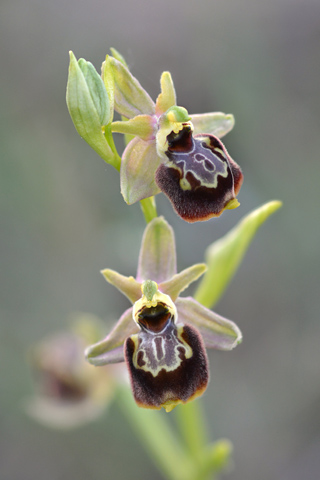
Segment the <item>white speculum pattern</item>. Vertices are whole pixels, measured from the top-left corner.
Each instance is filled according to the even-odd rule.
[[[196,138],[192,138],[192,149],[186,152],[166,152],[169,161],[165,162],[167,166],[178,170],[182,176],[180,180],[180,185],[183,190],[191,190],[192,187],[186,177],[189,171],[200,183],[199,187],[202,186],[210,188],[216,188],[218,184],[218,176],[227,177],[229,173],[228,170],[229,163],[227,158],[222,149],[216,148],[214,149],[225,159],[223,160],[214,154],[212,150],[203,146],[205,139]]]
[[[192,349],[182,337],[183,325],[177,325],[170,321],[161,333],[153,333],[146,331],[142,331],[138,334],[131,336],[135,346],[133,357],[133,363],[135,368],[150,372],[155,378],[163,368],[167,372],[176,370],[180,366],[184,359],[190,358],[193,354]]]

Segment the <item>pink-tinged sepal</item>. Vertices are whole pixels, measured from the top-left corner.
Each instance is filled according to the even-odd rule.
[[[214,135],[200,134],[193,136],[191,126],[186,125],[177,133],[173,132],[167,136],[168,146],[166,153],[167,161],[159,166],[156,173],[156,182],[160,189],[167,195],[178,215],[188,222],[202,221],[214,217],[220,216],[225,208],[234,208],[239,205],[235,197],[240,189],[243,177],[240,167],[232,160],[222,142]]]
[[[132,307],[125,311],[107,337],[101,341],[88,347],[85,352],[85,356],[88,362],[96,366],[101,366],[112,363],[124,362],[123,346],[125,339],[139,330],[138,326],[132,321]]]
[[[199,114],[194,114],[190,116],[194,129],[193,133],[196,134],[204,133],[213,135],[219,138],[221,138],[233,129],[235,121],[232,114],[227,114],[220,112],[209,112],[211,113]]]
[[[114,84],[114,106],[116,111],[127,118],[132,118],[138,115],[144,114],[151,115],[155,114],[155,105],[148,93],[143,88],[139,82],[131,73],[127,67],[120,61],[112,57],[108,57],[108,61]]]
[[[123,154],[121,163],[120,178],[121,193],[126,203],[130,205],[145,198],[156,195],[159,191],[159,189],[155,182],[155,172],[160,162],[157,158],[156,148],[153,143],[144,141],[137,137],[135,137],[127,146]]]
[[[130,376],[132,390],[136,402],[140,407],[159,410],[163,407],[168,412],[180,403],[184,404],[201,395],[206,389],[209,379],[208,361],[201,337],[197,331],[189,325],[176,325],[169,316],[166,326],[161,332],[153,333],[146,329],[142,329],[141,333],[129,337],[125,343],[125,357]]]
[[[137,274],[136,278],[138,282],[142,282],[146,280],[151,279],[160,284],[169,280],[177,273],[176,258],[175,236],[172,228],[163,217],[155,217],[146,227],[143,237],[140,250]]]
[[[186,297],[182,298],[178,298],[175,303],[177,310],[177,314],[180,320],[187,323],[191,322],[195,326],[202,336],[206,347],[222,350],[231,350],[241,343],[242,339],[242,333],[235,323],[219,315],[205,307],[191,297]]]

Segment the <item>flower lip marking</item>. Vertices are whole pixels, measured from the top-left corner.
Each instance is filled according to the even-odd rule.
[[[222,142],[215,135],[203,134],[192,135],[192,125],[185,124],[178,133],[173,131],[167,136],[168,147],[165,153],[166,161],[159,166],[156,172],[156,182],[159,188],[167,195],[178,215],[188,222],[193,222],[201,220],[207,220],[212,217],[220,215],[226,209],[236,208],[239,204],[236,198],[241,186],[243,177],[240,167],[232,160]]]
[[[174,168],[178,170],[180,174],[180,185],[183,190],[189,189],[196,190],[200,187],[217,188],[219,175],[225,178],[231,174],[227,158],[223,151],[216,146],[207,145],[206,137],[192,137],[192,129],[190,125],[183,125],[182,130],[177,134],[171,132],[168,136],[168,149],[166,153],[168,160],[166,163],[166,167]]]
[[[164,407],[167,412],[172,410],[176,405],[190,401],[203,393],[206,388],[209,378],[207,357],[199,334],[191,325],[177,325],[170,321],[160,335],[151,335],[147,332],[141,332],[128,338],[125,343],[125,355],[130,374],[133,393],[137,404],[145,408],[158,409]]]
[[[168,412],[179,403],[184,403],[201,394],[206,387],[209,378],[206,354],[199,334],[190,326],[176,323],[178,318],[176,307],[169,295],[164,294],[158,290],[158,285],[154,281],[147,280],[141,285],[142,296],[133,306],[133,318],[141,330],[138,334],[132,335],[125,342],[125,355],[131,379],[132,388],[136,402],[142,407],[159,409],[162,405]]]
[[[135,368],[140,369],[150,373],[155,377],[163,370],[168,372],[176,370],[185,359],[191,358],[193,354],[192,349],[182,337],[183,326],[176,326],[170,317],[165,329],[158,334],[150,334],[150,332],[143,331],[138,334],[130,337],[134,344],[134,351],[132,360]]]

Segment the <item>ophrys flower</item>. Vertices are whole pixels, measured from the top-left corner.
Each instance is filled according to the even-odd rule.
[[[142,407],[157,409],[164,407],[168,412],[180,403],[185,403],[197,397],[205,391],[209,378],[208,361],[204,347],[231,350],[241,341],[241,332],[235,324],[204,307],[191,297],[179,297],[180,293],[205,272],[206,268],[205,264],[196,264],[177,274],[176,265],[175,238],[172,229],[162,217],[157,217],[148,224],[144,233],[140,253],[136,279],[124,276],[112,270],[107,269],[102,271],[107,281],[117,287],[134,305],[125,311],[119,320],[106,338],[87,349],[86,356],[89,362],[97,366],[124,361],[125,359],[130,374],[132,390],[137,404]]]
[[[114,109],[128,120],[120,122],[112,122],[111,131],[134,135],[122,155],[121,170],[121,191],[125,201],[129,204],[157,194],[160,190],[167,195],[179,216],[190,222],[209,219],[214,216],[218,216],[226,209],[236,208],[239,204],[236,198],[241,186],[243,177],[240,167],[233,161],[219,137],[223,136],[233,127],[234,121],[233,116],[217,112],[203,114],[189,115],[186,109],[176,105],[176,95],[170,72],[164,72],[161,77],[161,92],[155,103],[128,69],[122,62],[112,57],[108,57],[104,68],[114,80]]]

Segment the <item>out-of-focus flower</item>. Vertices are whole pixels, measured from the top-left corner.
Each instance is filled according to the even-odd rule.
[[[114,79],[114,109],[128,120],[111,123],[111,131],[134,135],[123,154],[121,165],[121,193],[128,204],[157,194],[160,190],[167,195],[179,216],[190,222],[209,219],[214,216],[218,216],[226,209],[236,208],[239,204],[236,198],[241,186],[243,177],[240,167],[233,161],[219,138],[226,134],[234,125],[233,115],[218,112],[190,115],[185,108],[176,106],[176,95],[170,72],[164,72],[161,77],[161,92],[155,103],[122,61],[108,56],[103,69],[103,77]]]
[[[174,232],[162,217],[157,217],[148,224],[144,233],[140,253],[136,279],[124,276],[110,269],[101,271],[107,281],[115,286],[132,302],[133,306],[125,311],[108,336],[103,340],[87,348],[86,355],[89,362],[97,366],[126,361],[130,375],[133,394],[138,406],[155,409],[165,408],[168,412],[181,403],[186,403],[205,392],[209,377],[208,364],[205,347],[230,350],[240,343],[242,337],[239,328],[232,322],[207,309],[191,297],[179,297],[180,293],[205,272],[206,268],[205,264],[196,264],[177,274]]]
[[[26,411],[38,421],[50,427],[66,429],[76,427],[95,419],[100,416],[112,399],[115,389],[116,375],[121,373],[114,371],[116,366],[111,366],[100,369],[92,369],[85,360],[83,353],[85,348],[96,336],[97,331],[102,332],[97,328],[98,324],[96,317],[86,314],[77,317],[73,331],[67,331],[55,334],[41,341],[31,349],[29,358],[35,382],[35,395],[25,402]]]

